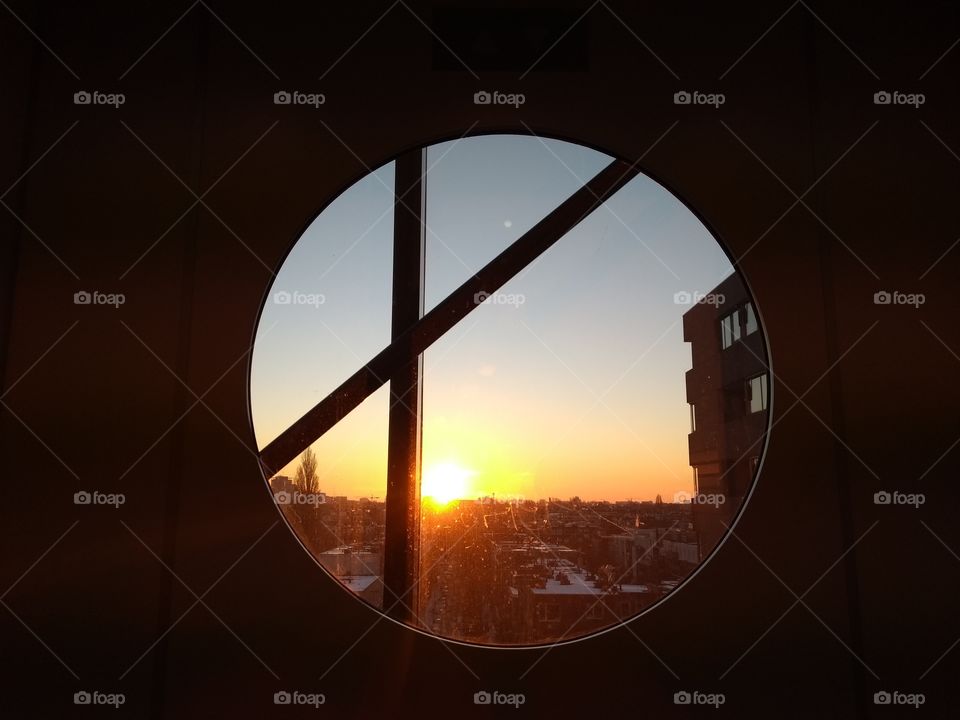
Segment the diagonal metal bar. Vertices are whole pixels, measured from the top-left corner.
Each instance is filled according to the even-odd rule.
[[[262,450],[260,457],[265,472],[270,477],[297,457],[304,449],[337,423],[383,385],[400,368],[415,361],[419,355],[478,306],[487,295],[496,291],[520,272],[637,175],[637,166],[615,159],[499,255],[482,268],[406,331],[395,337],[390,344]]]

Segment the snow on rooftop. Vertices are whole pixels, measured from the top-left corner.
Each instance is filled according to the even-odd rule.
[[[569,584],[564,584],[560,581],[552,578],[548,579],[544,588],[532,588],[532,593],[536,595],[590,595],[595,596],[604,594],[608,591],[598,588],[593,581],[588,581],[583,573],[567,572],[566,577],[570,580]],[[618,591],[623,594],[632,593],[636,594],[649,592],[649,587],[642,585],[623,584],[618,587]]]
[[[532,588],[532,593],[536,595],[602,595],[603,591],[582,579],[576,579],[572,576],[570,584],[562,584],[558,581],[552,579],[547,581],[545,588]]]
[[[378,580],[378,576],[374,575],[362,575],[358,576],[344,576],[339,578],[350,590],[356,593],[360,593],[366,590]]]
[[[366,555],[371,555],[375,554],[373,551],[367,548],[363,548],[359,549],[353,546],[347,545],[346,545],[328,549],[318,554],[323,555],[346,555],[348,554],[361,556]]]

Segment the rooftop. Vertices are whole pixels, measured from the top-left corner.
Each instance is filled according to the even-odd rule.
[[[361,593],[373,585],[379,578],[377,575],[359,575],[357,576],[344,576],[339,578],[350,590],[356,593]]]
[[[600,596],[611,594],[611,590],[597,587],[595,581],[587,579],[584,572],[563,572],[569,582],[567,583],[551,578],[547,580],[544,588],[532,588],[532,593],[536,595],[577,595]],[[616,592],[624,594],[644,594],[649,592],[649,588],[645,585],[624,584],[616,586]]]

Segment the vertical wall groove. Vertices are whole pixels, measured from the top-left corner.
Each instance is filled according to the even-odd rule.
[[[190,221],[184,234],[176,359],[173,368],[183,382],[189,382],[191,361],[197,260],[202,207],[199,203],[190,211]],[[195,117],[189,158],[190,170],[187,180],[199,196],[203,193],[202,187],[206,110],[206,95],[209,81],[210,19],[202,7],[193,9],[197,26],[197,51],[195,105]],[[163,510],[163,533],[161,556],[169,567],[176,568],[181,499],[186,463],[185,445],[186,435],[186,418],[172,430],[168,480],[166,484],[166,500]],[[160,720],[165,716],[166,681],[170,634],[163,636],[154,653],[151,717]],[[172,611],[175,580],[168,572],[162,585],[158,606],[158,634],[166,631],[173,619]],[[175,382],[173,414],[178,417],[189,407],[190,397],[187,389],[179,382]]]

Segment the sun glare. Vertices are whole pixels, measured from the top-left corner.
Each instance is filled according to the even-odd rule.
[[[421,499],[429,499],[440,505],[445,505],[454,500],[466,498],[470,489],[470,480],[476,473],[452,462],[443,462],[431,465],[424,471],[421,483]]]

